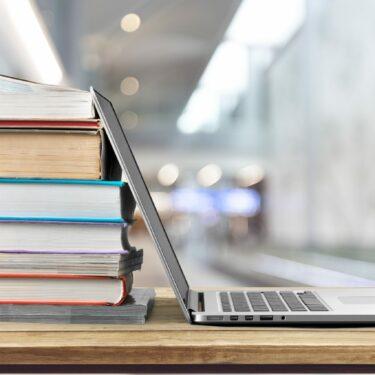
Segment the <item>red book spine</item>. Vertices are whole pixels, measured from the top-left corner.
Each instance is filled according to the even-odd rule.
[[[99,121],[53,121],[35,120],[29,121],[25,120],[2,120],[0,123],[0,128],[92,128],[96,129],[100,127]]]

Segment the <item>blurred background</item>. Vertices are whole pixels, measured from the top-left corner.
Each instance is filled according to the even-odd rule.
[[[371,0],[170,0],[0,0],[0,73],[47,83],[64,84],[86,89],[92,85],[113,101],[187,277],[193,286],[251,286],[262,285],[375,286],[375,125],[375,55],[373,48],[375,2]],[[143,272],[136,274],[136,285],[162,286],[168,284],[153,244],[138,211],[137,222],[131,233],[132,242],[146,251]]]

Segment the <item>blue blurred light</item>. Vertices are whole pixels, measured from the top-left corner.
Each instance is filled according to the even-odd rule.
[[[184,188],[174,190],[171,194],[172,198],[172,204],[175,210],[179,212],[196,213],[206,213],[210,211],[214,211],[214,203],[211,195],[208,190],[198,189]]]
[[[261,195],[254,189],[242,189],[238,188],[232,189],[218,189],[220,190],[206,189],[182,188],[174,190],[171,194],[173,207],[175,211],[179,212],[205,214],[216,212],[234,216],[240,216],[251,217],[255,215],[260,211],[261,203]]]
[[[259,193],[254,189],[230,189],[217,192],[218,197],[215,202],[217,202],[219,211],[229,215],[237,215],[251,217],[255,215],[259,212],[261,205],[261,198]]]

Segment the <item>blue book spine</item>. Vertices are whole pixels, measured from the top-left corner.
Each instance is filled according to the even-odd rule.
[[[118,181],[96,180],[89,180],[67,179],[53,179],[31,178],[0,178],[0,183],[9,183],[32,184],[59,184],[70,185],[68,184],[75,185],[86,185],[109,186],[114,186],[121,187],[125,185],[126,183],[122,181]]]
[[[94,218],[80,217],[76,218],[68,217],[22,217],[0,216],[0,222],[50,222],[73,223],[91,223],[114,224],[122,224],[126,223],[124,219],[120,217],[118,218]]]

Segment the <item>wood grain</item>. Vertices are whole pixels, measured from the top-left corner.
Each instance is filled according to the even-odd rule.
[[[134,364],[299,364],[375,364],[375,328],[363,328],[316,329],[302,328],[222,327],[189,325],[185,322],[170,289],[158,289],[154,311],[146,325],[92,325],[20,324],[0,324],[0,364],[111,364],[115,365]]]

